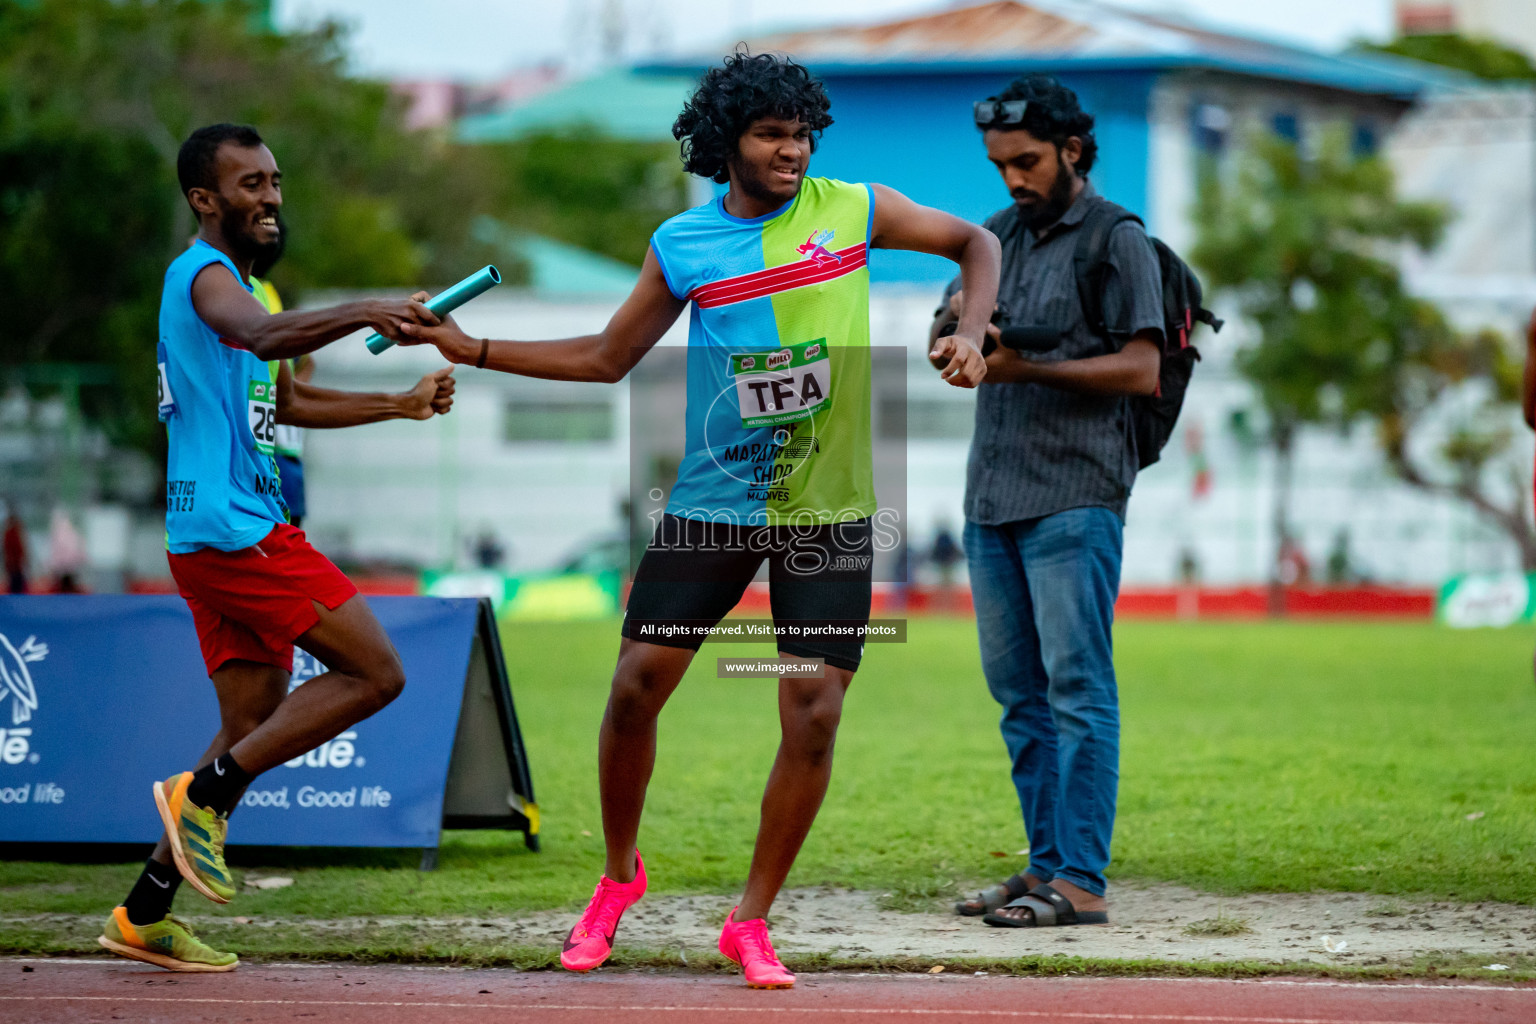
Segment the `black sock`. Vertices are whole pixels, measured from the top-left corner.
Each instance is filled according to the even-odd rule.
[[[135,925],[148,925],[161,920],[169,913],[171,905],[182,878],[174,865],[166,865],[150,859],[123,904],[130,922]]]
[[[234,801],[236,796],[254,778],[238,765],[230,754],[226,753],[208,765],[196,771],[187,791],[187,799],[197,806],[211,809],[224,814]]]

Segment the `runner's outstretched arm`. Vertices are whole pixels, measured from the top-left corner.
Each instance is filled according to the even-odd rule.
[[[277,387],[277,417],[279,423],[308,428],[342,428],[401,418],[421,420],[448,413],[452,407],[455,384],[452,367],[446,367],[426,375],[409,391],[398,393],[357,393],[324,388],[298,380],[285,361],[280,366]]]
[[[995,305],[1000,276],[1001,256],[999,240],[986,229],[949,214],[916,203],[892,189],[878,184],[871,186],[875,203],[872,246],[876,248],[911,250],[943,256],[960,265],[963,291],[977,301],[967,303],[955,335],[938,339],[929,353],[944,380],[958,387],[975,387],[986,376],[987,366],[981,354],[981,342]]]
[[[401,324],[402,344],[433,343],[449,361],[536,378],[613,383],[623,379],[645,352],[655,345],[677,319],[687,302],[674,296],[668,288],[654,253],[648,248],[640,276],[631,294],[599,334],[552,341],[503,341],[474,338],[465,334],[450,317],[440,326]]]
[[[366,300],[314,311],[287,311],[273,315],[243,287],[227,267],[213,262],[199,272],[191,287],[193,306],[199,318],[227,342],[244,347],[264,361],[307,354],[359,329],[369,328],[393,340],[401,341],[400,326],[404,323],[438,324],[438,318],[418,300]]]
[[[280,361],[277,382],[277,417],[279,423],[307,428],[341,428],[400,418],[423,420],[451,411],[455,386],[452,366],[425,375],[410,391],[397,394],[383,393],[357,393],[319,387],[308,383],[314,368],[314,360],[306,357],[301,360],[296,371],[287,360]],[[431,296],[423,291],[410,296],[413,301],[424,302]]]

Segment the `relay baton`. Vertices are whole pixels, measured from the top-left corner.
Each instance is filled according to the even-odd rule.
[[[426,301],[425,306],[441,319],[460,306],[480,295],[501,282],[501,275],[493,265],[489,265]],[[374,354],[379,354],[396,343],[376,333],[366,340],[367,349]]]

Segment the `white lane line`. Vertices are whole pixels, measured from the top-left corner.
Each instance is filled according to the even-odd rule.
[[[523,1012],[535,1011],[603,1013],[710,1013],[715,1015],[781,1013],[852,1016],[969,1017],[990,1019],[1167,1022],[1174,1024],[1445,1024],[1440,1022],[1285,1017],[1048,1011],[917,1008],[760,1007],[728,1006],[563,1004],[517,1002],[513,1004],[430,1001],[264,999],[133,996],[0,996],[0,1002],[67,1002],[150,1003],[166,1005],[277,1006],[306,1007],[365,1007],[461,1009]]]

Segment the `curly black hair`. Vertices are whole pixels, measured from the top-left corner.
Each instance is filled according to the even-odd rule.
[[[754,121],[768,116],[804,122],[811,130],[812,152],[822,131],[834,122],[828,113],[831,103],[821,83],[803,66],[790,59],[772,54],[752,54],[743,50],[726,57],[722,65],[707,70],[672,127],[673,136],[680,141],[685,171],[725,184],[729,181],[728,162],[737,152],[739,140]]]
[[[1097,144],[1093,131],[1095,120],[1092,115],[1082,110],[1076,93],[1049,74],[1032,74],[1018,77],[1000,93],[988,100],[1002,101],[1025,100],[1029,103],[1021,123],[1000,125],[988,130],[1024,130],[1042,141],[1049,142],[1059,149],[1073,136],[1081,140],[1082,151],[1075,168],[1080,175],[1088,174],[1096,160]]]

